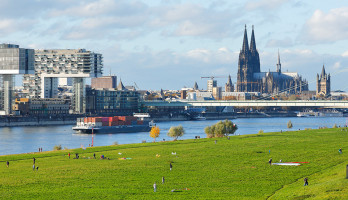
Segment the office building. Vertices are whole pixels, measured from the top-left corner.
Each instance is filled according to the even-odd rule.
[[[92,78],[91,83],[91,87],[94,88],[113,88],[113,89],[117,87],[117,76],[102,76],[104,77]]]
[[[1,84],[0,91],[0,106],[1,114],[6,115],[11,114],[12,110],[12,102],[14,98],[13,95],[14,79],[14,75],[23,74],[30,74],[34,73],[34,50],[32,49],[19,48],[19,45],[11,44],[0,44],[0,86]]]

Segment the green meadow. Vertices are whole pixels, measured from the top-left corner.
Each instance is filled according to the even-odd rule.
[[[348,179],[346,179],[346,166],[348,162],[348,132],[337,129],[329,129],[294,131],[238,136],[231,136],[229,140],[225,138],[219,138],[132,144],[67,150],[38,153],[0,156],[0,199],[348,199]],[[267,164],[270,157],[275,162],[309,162],[296,166],[276,166]],[[32,170],[34,156],[39,170]],[[309,185],[303,186],[304,177],[308,177]],[[153,185],[156,181],[157,187],[157,193],[153,189]],[[75,153],[79,153],[80,159],[74,159]],[[110,159],[100,159],[101,154]],[[341,155],[338,151],[339,147],[344,151]],[[97,154],[97,159],[93,159],[93,153]],[[169,168],[171,162],[173,167],[170,172]],[[6,160],[10,163],[7,169]],[[68,159],[68,152],[72,154]],[[162,177],[166,179],[162,184]],[[119,158],[132,158],[123,160]],[[176,151],[176,155],[171,154]]]

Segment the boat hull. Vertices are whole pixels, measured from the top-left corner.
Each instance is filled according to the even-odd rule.
[[[123,125],[121,126],[111,126],[93,127],[80,127],[76,126],[72,128],[74,130],[78,132],[83,133],[91,134],[93,128],[93,133],[106,133],[110,134],[115,133],[123,133],[142,132],[149,132],[151,129],[152,128],[148,125]]]

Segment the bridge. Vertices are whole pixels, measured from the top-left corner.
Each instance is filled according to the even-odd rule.
[[[205,101],[183,100],[161,101],[145,101],[143,102],[145,106],[166,107],[180,107],[184,106],[199,107],[227,106],[238,107],[312,107],[333,108],[348,108],[348,101],[328,100],[242,100],[244,101],[236,100],[209,100]]]

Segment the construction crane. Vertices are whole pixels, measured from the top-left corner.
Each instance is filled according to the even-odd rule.
[[[135,87],[139,90],[140,88],[137,86],[136,82],[134,82]]]
[[[206,78],[211,78],[209,79],[214,80],[214,78],[228,78],[228,76],[210,76],[206,77],[201,77],[201,79]]]
[[[238,82],[241,83],[260,83],[258,82]]]

